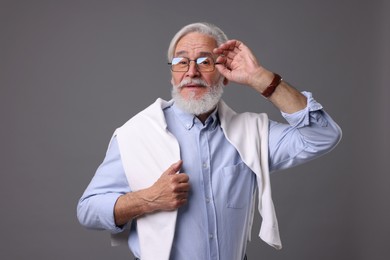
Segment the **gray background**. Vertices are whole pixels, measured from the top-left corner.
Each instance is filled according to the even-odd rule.
[[[343,129],[343,140],[333,152],[317,160],[272,176],[273,192],[284,248],[278,252],[257,238],[258,225],[256,221],[248,253],[249,259],[390,259],[389,233],[390,229],[389,190],[389,115],[390,1],[312,1],[164,1],[36,1],[0,0],[0,104],[1,126],[0,202],[1,208],[0,259],[132,259],[127,247],[111,248],[106,232],[84,230],[76,220],[76,204],[104,156],[108,142],[114,129],[159,97],[170,98],[170,72],[166,65],[165,53],[171,38],[178,29],[189,22],[206,21],[216,23],[232,38],[243,40],[266,67],[279,73],[300,90],[310,90]],[[236,111],[265,111],[276,121],[282,118],[272,105],[248,88],[232,84],[226,88],[225,99]]]

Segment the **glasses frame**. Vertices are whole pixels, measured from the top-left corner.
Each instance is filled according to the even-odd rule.
[[[187,59],[188,61],[188,63],[187,70],[183,71],[185,70],[181,71],[173,70],[173,66],[172,62],[169,62],[166,64],[170,65],[170,68],[172,72],[188,72],[190,67],[190,63],[193,61],[195,62],[196,69],[200,72],[211,72],[215,71],[215,65],[222,64],[224,63],[219,63],[215,61],[216,60],[209,56],[202,56],[204,57],[199,57],[193,60],[192,60],[186,57],[174,57],[172,60],[176,58],[180,58]],[[203,71],[199,69],[199,64],[197,62],[198,59],[202,59],[200,58],[210,58],[213,62],[213,69],[209,71]]]

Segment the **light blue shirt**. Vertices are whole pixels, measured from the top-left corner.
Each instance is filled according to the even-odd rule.
[[[180,146],[180,153],[183,164],[181,171],[189,175],[191,188],[187,204],[178,209],[178,215],[170,260],[196,260],[200,259],[221,260],[232,260],[243,259],[249,234],[248,223],[250,219],[253,200],[256,189],[256,176],[242,161],[238,153],[225,137],[219,123],[218,112],[214,111],[206,121],[204,125],[194,116],[181,111],[177,106],[173,105],[163,110],[169,131],[176,137]],[[271,121],[269,125],[269,163],[270,171],[291,167],[317,157],[328,151],[337,144],[341,136],[341,132],[338,126],[313,98],[310,93],[304,92],[308,99],[308,105],[304,110],[291,114],[282,114],[289,124],[283,124]],[[78,207],[78,216],[81,224],[88,228],[108,230],[113,233],[122,232],[124,227],[117,227],[114,220],[113,209],[118,196],[131,191],[127,181],[121,160],[117,140],[113,138],[103,162],[97,170],[95,175],[80,200]],[[136,221],[132,221],[129,239],[129,246],[135,256],[140,256],[138,237],[136,230]]]

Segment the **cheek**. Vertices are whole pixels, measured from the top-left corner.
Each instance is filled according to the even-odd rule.
[[[214,74],[212,75],[211,75],[205,79],[209,85],[216,85],[219,81],[221,77],[221,75],[219,74]]]
[[[171,83],[173,85],[177,85],[181,83],[182,79],[182,75],[174,74],[172,74]]]

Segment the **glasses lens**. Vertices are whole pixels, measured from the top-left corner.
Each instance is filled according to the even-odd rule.
[[[171,67],[172,71],[179,72],[187,72],[189,68],[191,60],[187,58],[183,57],[174,57],[171,62]],[[200,72],[210,72],[214,70],[214,60],[210,57],[200,57],[195,60],[197,68]]]
[[[201,57],[196,60],[196,61],[199,71],[208,72],[213,71],[214,69],[214,62],[212,58],[210,57]]]
[[[171,63],[172,69],[172,71],[183,72],[187,71],[188,69],[189,64],[189,60],[186,58],[180,57],[177,57],[173,58]]]

